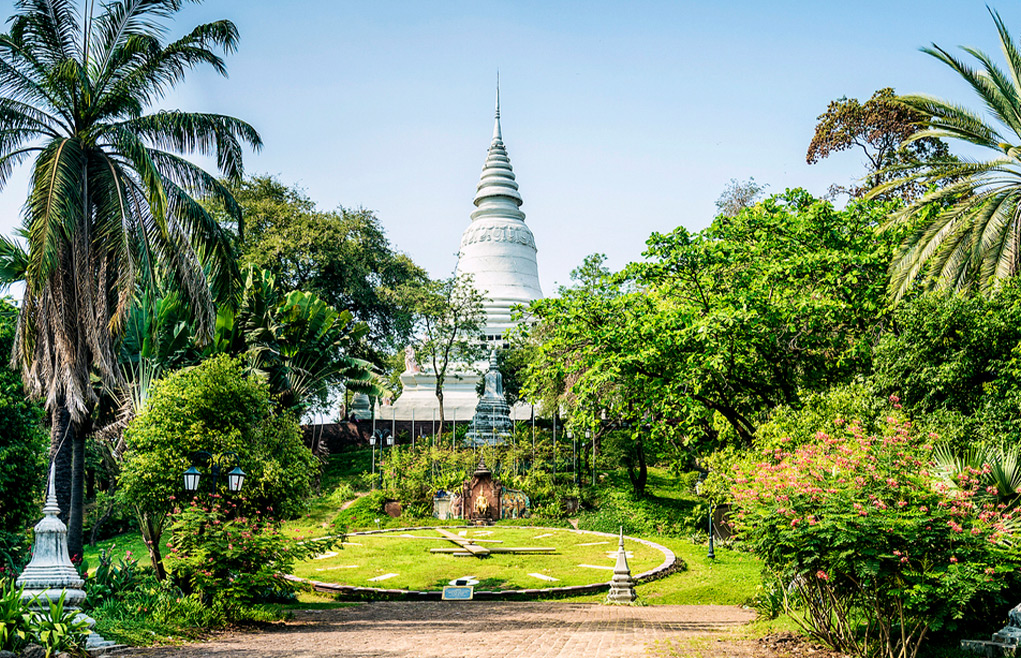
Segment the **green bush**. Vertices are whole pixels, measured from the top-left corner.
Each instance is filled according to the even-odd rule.
[[[271,606],[234,604],[219,598],[210,603],[203,601],[201,595],[186,595],[170,581],[157,582],[150,570],[143,570],[135,588],[124,593],[124,597],[107,599],[91,613],[97,620],[96,631],[108,639],[133,646],[140,646],[200,638],[209,631],[249,622],[264,622],[278,620],[282,615],[279,607]]]
[[[581,514],[579,518],[578,529],[612,533],[617,533],[622,527],[625,534],[632,535],[656,535],[682,537],[690,535],[706,517],[704,509],[698,506],[689,507],[687,514],[679,515],[675,506],[664,505],[662,501],[654,498],[635,499],[630,491],[607,489],[602,491],[596,508],[592,511]]]
[[[122,598],[137,587],[140,576],[140,572],[137,559],[128,551],[121,557],[115,560],[112,554],[115,545],[107,549],[102,549],[99,554],[98,559],[99,564],[93,573],[89,574],[89,565],[84,560],[80,568],[81,572],[86,575],[84,585],[87,597],[83,604],[83,608],[92,609],[101,605],[105,600]]]
[[[13,578],[7,578],[0,576],[0,651],[17,651],[27,643],[31,637],[32,621],[30,612],[22,601],[23,588],[16,587]]]
[[[269,509],[274,516],[294,517],[307,506],[317,463],[303,442],[299,425],[291,413],[279,410],[271,397],[266,382],[260,377],[246,375],[244,366],[237,360],[222,355],[208,359],[199,365],[177,371],[156,383],[144,407],[124,432],[128,447],[121,479],[122,497],[153,523],[153,536],[145,538],[158,548],[165,518],[183,492],[182,474],[191,464],[191,455],[198,450],[217,454],[234,452],[247,476],[244,485],[244,514]]]
[[[7,356],[11,354],[15,325],[15,308],[5,300],[0,299],[0,373],[0,498],[3,502],[0,506],[0,568],[11,570],[21,565],[27,555],[25,528],[37,519],[44,484],[47,437],[41,422],[42,414],[39,406],[27,401],[20,375],[8,366]]]
[[[223,601],[233,606],[292,598],[296,585],[281,576],[292,572],[294,563],[324,553],[337,542],[331,539],[300,542],[285,537],[270,514],[256,510],[251,518],[239,512],[240,505],[213,494],[208,499],[193,501],[174,513],[167,548],[171,551],[167,558],[167,565],[172,572],[176,583],[187,593],[199,595],[204,602]]]
[[[792,616],[813,638],[841,652],[862,656],[911,656],[931,633],[957,632],[963,619],[980,619],[975,607],[1009,607],[1021,560],[1014,548],[1009,511],[984,497],[977,469],[961,474],[953,490],[933,477],[931,437],[916,439],[908,425],[892,416],[883,434],[868,434],[853,422],[834,435],[820,431],[813,440],[800,446],[768,448],[736,474],[732,491],[739,509],[735,519],[754,553],[773,576],[795,590],[803,607]]]

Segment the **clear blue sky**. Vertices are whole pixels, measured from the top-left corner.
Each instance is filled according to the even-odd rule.
[[[605,252],[615,268],[639,257],[649,233],[684,226],[697,230],[711,222],[717,198],[729,180],[753,177],[772,191],[800,185],[821,196],[832,182],[846,184],[862,173],[862,157],[848,152],[811,167],[803,161],[816,119],[830,100],[844,96],[866,98],[879,87],[892,86],[899,92],[926,92],[973,103],[969,92],[944,65],[917,51],[921,45],[970,45],[997,52],[995,29],[982,0],[630,2],[487,1],[381,2],[210,0],[181,13],[175,32],[208,20],[227,17],[239,25],[241,50],[229,58],[229,80],[204,72],[193,74],[164,107],[225,112],[249,121],[263,134],[265,150],[247,157],[248,172],[275,174],[285,183],[301,185],[324,208],[362,206],[376,211],[394,244],[438,277],[451,272],[491,133],[495,70],[501,69],[505,138],[539,250],[540,276],[548,295],[588,253]],[[22,175],[0,193],[0,231],[7,232],[17,223],[27,184]],[[999,11],[1021,37],[1021,6],[1001,1]],[[10,16],[13,3],[1,0],[0,15]]]

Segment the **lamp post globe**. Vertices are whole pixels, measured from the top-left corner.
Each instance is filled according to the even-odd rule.
[[[231,493],[238,493],[242,488],[246,475],[244,471],[239,466],[235,466],[235,468],[229,472],[227,477],[228,481],[228,488]]]
[[[195,466],[191,466],[183,473],[184,483],[184,487],[186,491],[193,492],[198,490],[199,482],[201,477],[201,473]]]

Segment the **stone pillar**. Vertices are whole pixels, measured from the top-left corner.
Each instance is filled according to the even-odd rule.
[[[607,604],[633,604],[637,598],[634,580],[631,575],[623,540],[622,526],[620,532],[617,557],[613,576],[610,582],[610,589],[606,600]]]

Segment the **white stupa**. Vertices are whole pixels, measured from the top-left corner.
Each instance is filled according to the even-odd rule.
[[[502,342],[506,331],[516,325],[512,317],[513,307],[542,298],[537,268],[535,241],[520,208],[522,201],[502,136],[498,82],[494,132],[474,199],[476,210],[471,213],[471,223],[462,234],[456,272],[458,276],[470,274],[474,285],[485,297],[486,322],[484,332],[488,341],[497,345]],[[409,354],[406,360],[406,370],[400,377],[403,389],[402,394],[393,405],[382,405],[377,408],[376,420],[418,421],[425,425],[437,417],[438,403],[435,396],[435,376],[428,364],[415,362],[414,356]],[[473,417],[478,400],[477,385],[487,369],[485,361],[477,364],[450,364],[444,386],[444,410],[447,421],[469,422]],[[512,419],[529,419],[533,410],[528,405],[518,404],[511,410]]]
[[[471,275],[475,286],[487,298],[485,335],[489,341],[501,341],[506,331],[516,325],[512,318],[513,307],[526,306],[532,301],[543,297],[537,270],[537,251],[533,235],[525,221],[525,214],[519,209],[523,202],[503,140],[500,116],[500,101],[498,84],[493,136],[474,199],[475,210],[471,215],[471,223],[462,234],[457,269],[457,275]]]

